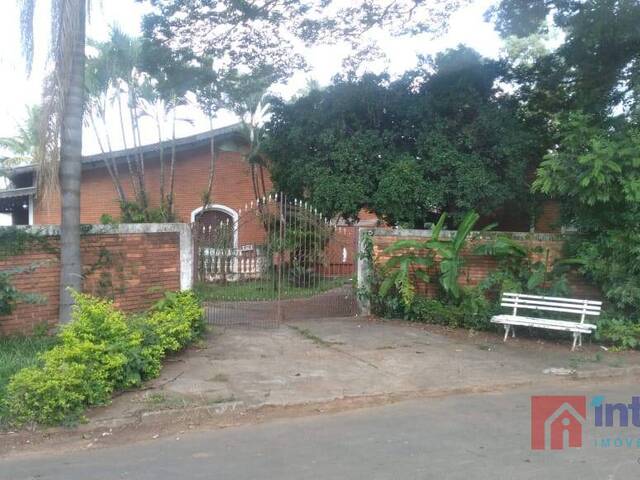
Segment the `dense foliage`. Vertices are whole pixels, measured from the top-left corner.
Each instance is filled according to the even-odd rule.
[[[369,280],[370,284],[369,289],[364,293],[371,304],[374,313],[386,316],[398,316],[423,322],[478,329],[488,328],[491,305],[482,288],[470,288],[461,286],[459,280],[465,263],[462,251],[467,247],[471,232],[480,217],[472,211],[466,213],[458,225],[455,234],[449,239],[441,238],[442,231],[446,218],[446,213],[442,215],[432,230],[430,238],[423,240],[399,240],[386,249],[384,253],[392,256],[382,265],[374,265],[372,254],[369,259],[372,270]],[[435,284],[437,294],[433,299],[418,293],[418,282],[428,287]]]
[[[434,73],[427,73],[428,68],[409,73],[399,80],[390,83],[387,76],[368,75],[360,79],[339,79],[325,90],[315,90],[291,103],[275,101],[265,150],[273,160],[273,176],[278,188],[297,196],[306,196],[323,212],[355,218],[361,208],[370,208],[392,224],[419,227],[437,218],[442,210],[457,216],[472,208],[483,214],[493,214],[507,203],[518,206],[527,216],[531,198],[528,192],[527,173],[536,166],[542,152],[535,125],[529,126],[516,101],[496,84],[507,74],[503,63],[482,58],[472,50],[461,47],[438,56],[432,66]]]
[[[432,230],[430,237],[424,240],[398,240],[383,251],[391,257],[381,265],[374,262],[372,246],[365,248],[365,255],[371,267],[366,291],[359,292],[370,304],[374,313],[388,317],[401,316],[408,319],[424,322],[476,329],[489,329],[491,313],[499,311],[499,300],[503,292],[519,292],[543,295],[566,296],[570,294],[566,276],[567,267],[575,261],[559,260],[552,266],[542,255],[541,249],[527,246],[503,234],[494,234],[470,244],[472,230],[478,220],[478,214],[472,211],[467,213],[459,223],[455,232],[450,238],[442,238],[442,229],[446,217],[444,213]],[[465,256],[469,254],[491,256],[497,259],[498,268],[485,277],[478,285],[472,287],[460,285],[460,278],[464,276]]]
[[[558,48],[538,55],[514,68],[514,79],[520,86],[521,97],[531,115],[546,119],[550,150],[538,170],[534,190],[562,202],[565,224],[575,227],[577,234],[570,245],[570,255],[580,262],[583,273],[602,289],[606,302],[605,314],[597,335],[629,348],[640,344],[638,332],[640,300],[640,144],[640,127],[638,113],[640,94],[640,32],[637,27],[640,20],[640,3],[633,0],[589,0],[582,2],[559,0],[537,0],[524,3],[512,0],[503,0],[490,13],[505,36],[513,35],[522,40],[540,38],[550,29],[560,30],[564,36]]]
[[[198,337],[203,331],[203,312],[195,296],[190,291],[168,295],[145,315],[128,321],[123,313],[115,309],[111,302],[79,294],[74,294],[75,302],[72,322],[61,328],[56,346],[40,355],[40,365],[26,368],[18,372],[10,381],[4,402],[10,421],[18,425],[29,423],[49,425],[77,421],[87,407],[107,403],[114,391],[137,386],[143,381],[159,374],[162,360],[167,353],[179,350]]]

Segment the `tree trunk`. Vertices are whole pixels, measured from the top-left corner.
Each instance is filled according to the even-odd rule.
[[[209,125],[211,134],[210,145],[210,163],[208,181],[206,192],[203,196],[203,209],[205,209],[208,204],[212,203],[211,199],[211,195],[213,186],[215,171],[215,139],[213,133],[213,124],[211,116],[209,118]]]
[[[144,154],[141,145],[141,141],[137,115],[135,107],[137,101],[134,94],[130,92],[129,109],[130,118],[132,126],[132,135],[137,158],[136,171],[139,193],[139,197],[137,200],[140,207],[146,214],[148,205],[148,196],[146,190],[144,167]],[[130,89],[134,87],[129,86]]]
[[[172,216],[173,218],[174,202],[175,170],[176,154],[176,113],[175,96],[174,99],[174,106],[172,124],[171,158],[170,163],[169,191],[167,202],[168,215]]]
[[[160,118],[157,111],[155,118],[157,130],[159,146],[159,151],[160,159],[159,157],[160,171],[160,207],[165,217],[165,221],[167,221],[166,215],[165,186],[165,180],[164,151],[163,138]]]
[[[80,15],[78,29],[74,36],[71,62],[72,66],[68,92],[66,92],[62,128],[60,167],[61,205],[61,259],[59,321],[64,324],[70,322],[73,303],[72,290],[82,291],[82,270],[80,240],[80,197],[82,154],[82,139],[84,92],[85,52],[85,32],[86,2],[82,0],[77,3],[77,11],[67,13]]]
[[[105,136],[108,150],[109,154],[109,161],[114,174],[115,182],[115,188],[118,193],[121,204],[125,203],[127,199],[120,179],[119,172],[117,164],[117,160],[113,154],[113,150],[108,129],[106,126],[106,120],[105,123]]]
[[[112,155],[111,145],[107,135],[107,142],[108,154],[105,149],[96,124],[93,112],[89,109],[90,123],[92,128],[101,153],[105,156],[104,162],[113,184],[121,204],[125,202],[126,200],[119,178],[116,165]]]
[[[122,137],[124,151],[128,149],[127,144],[122,106],[121,92],[118,92],[118,105],[120,125],[120,129]],[[130,182],[131,180],[132,191],[134,199],[138,200],[138,191],[136,183],[136,177],[130,155],[127,154],[126,158],[127,160]]]

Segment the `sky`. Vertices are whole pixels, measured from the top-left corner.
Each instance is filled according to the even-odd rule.
[[[26,105],[33,105],[39,102],[48,41],[48,22],[49,0],[39,0],[36,16],[35,61],[31,76],[26,75],[20,47],[19,17],[18,2],[14,0],[3,0],[0,9],[0,30],[3,35],[3,45],[0,51],[0,137],[14,136],[18,123],[24,120]],[[454,14],[447,33],[437,38],[423,35],[406,38],[391,38],[379,32],[375,36],[387,57],[387,61],[380,61],[366,66],[367,70],[376,73],[386,70],[392,75],[398,75],[415,66],[418,54],[433,54],[461,44],[474,48],[484,56],[495,58],[501,54],[502,42],[492,25],[484,21],[483,14],[497,0],[472,0],[470,4]],[[140,20],[149,7],[132,0],[105,0],[93,2],[94,8],[88,26],[88,37],[102,41],[107,39],[110,25],[117,25],[130,35],[140,35]],[[301,90],[310,79],[316,80],[321,86],[329,84],[333,76],[341,71],[341,60],[349,53],[347,47],[340,45],[318,45],[305,51],[305,56],[312,70],[296,74],[284,85],[277,86],[273,91],[287,98]],[[178,127],[178,137],[208,130],[208,120],[193,107],[186,107],[180,116],[193,119],[193,124],[181,123]],[[87,129],[83,137],[85,154],[97,153],[98,146],[93,133]],[[149,123],[142,126],[143,143],[151,143],[157,140],[155,128]],[[230,113],[221,113],[214,122],[214,126],[223,126],[233,123],[238,120]]]

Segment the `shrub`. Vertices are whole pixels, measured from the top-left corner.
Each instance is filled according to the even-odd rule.
[[[157,335],[159,345],[167,352],[177,351],[201,335],[204,329],[203,316],[203,311],[194,293],[190,292],[167,293],[164,299],[159,301],[149,314],[148,323]]]
[[[634,349],[640,347],[640,324],[636,323],[632,321],[615,318],[609,318],[603,317],[598,323],[598,330],[596,330],[596,338],[612,344],[617,348],[624,349]]]
[[[16,374],[12,379],[8,387],[7,403],[11,421],[17,425],[33,422],[46,425],[58,424],[75,420],[80,416],[87,403],[88,396],[86,379],[87,367],[77,363],[72,363],[52,367],[46,364],[43,368],[33,367],[25,368]]]
[[[415,301],[407,315],[409,319],[426,323],[437,324],[453,327],[461,327],[479,330],[490,328],[491,307],[490,303],[479,289],[475,288],[471,289],[462,289],[461,298],[457,304],[452,301],[442,301],[438,299],[432,299],[424,297],[418,297]]]
[[[43,366],[23,369],[12,378],[7,388],[6,407],[14,424],[35,423],[49,425],[78,420],[87,406],[106,404],[114,391],[137,386],[144,380],[159,375],[162,360],[167,353],[180,350],[201,335],[204,329],[203,312],[195,296],[190,292],[167,294],[147,315],[135,317],[128,322],[122,312],[116,310],[111,302],[76,293],[72,322],[62,328],[59,334],[59,344],[39,357]]]

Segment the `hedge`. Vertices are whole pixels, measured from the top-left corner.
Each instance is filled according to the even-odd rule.
[[[6,406],[12,423],[17,426],[26,424],[57,425],[79,421],[88,406],[107,404],[110,400],[113,392],[138,386],[144,381],[159,375],[162,360],[167,353],[180,350],[199,337],[204,330],[203,311],[195,295],[191,292],[169,293],[146,314],[128,319],[108,301],[77,293],[71,322],[61,328],[58,334],[60,342],[52,349],[40,355],[41,366],[25,368],[14,375],[7,386]]]

